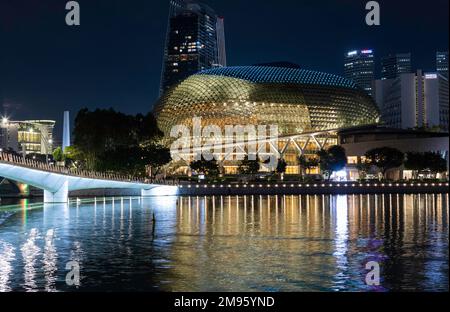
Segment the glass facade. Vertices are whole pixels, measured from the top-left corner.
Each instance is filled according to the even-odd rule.
[[[444,52],[437,52],[436,55],[436,64],[437,72],[448,79],[449,64],[448,63],[448,51]]]
[[[19,152],[25,151],[26,154],[40,154],[47,155],[53,153],[53,130],[55,123],[54,121],[27,121],[23,122],[18,122],[18,136]]]
[[[202,125],[217,125],[221,127],[228,125],[278,125],[281,135],[299,134],[310,131],[320,131],[376,123],[379,116],[378,110],[373,100],[352,82],[334,75],[301,69],[266,66],[243,66],[212,69],[195,74],[167,91],[155,106],[155,110],[160,128],[168,135],[174,125],[192,126],[192,117],[202,117]]]
[[[344,71],[344,77],[352,81],[359,87],[363,89],[367,94],[372,95],[372,82],[375,78],[374,73],[374,55],[372,50],[356,50],[348,52],[345,56]]]
[[[0,123],[0,150],[6,151],[9,150],[20,153],[25,152],[25,154],[45,154],[43,155],[51,154],[53,150],[53,132],[55,121],[39,120],[29,120],[25,121],[6,121]]]
[[[400,74],[405,73],[412,73],[411,58],[411,53],[403,53],[401,54],[396,54],[385,57],[381,60],[382,66],[381,79],[393,79],[397,78]]]
[[[178,124],[192,128],[193,117],[201,117],[202,127],[212,125],[219,126],[224,133],[225,126],[248,125],[277,125],[280,136],[276,148],[281,156],[287,163],[287,174],[300,174],[301,170],[297,159],[301,154],[310,159],[316,157],[316,152],[323,148],[338,144],[336,129],[377,123],[379,118],[378,109],[372,98],[350,81],[339,76],[292,67],[284,67],[267,64],[265,65],[217,68],[203,71],[190,77],[166,91],[155,106],[155,112],[160,129],[164,131],[168,145],[176,139],[169,137],[172,128]],[[225,174],[237,174],[238,162],[224,160],[222,164]],[[188,173],[188,165],[185,161],[172,164],[170,171]],[[303,173],[318,174],[318,168],[310,168]],[[235,156],[243,152],[236,148],[231,154]],[[186,156],[191,157],[195,156],[195,152],[190,152]],[[265,151],[271,148],[267,145]],[[226,154],[224,149],[222,157]]]
[[[189,76],[202,70],[211,68],[217,66],[225,66],[226,59],[225,48],[224,27],[223,18],[219,18],[212,9],[205,5],[190,1],[172,0],[170,10],[164,57],[163,69],[161,83],[161,93]]]

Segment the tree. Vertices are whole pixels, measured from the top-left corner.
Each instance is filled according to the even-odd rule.
[[[147,166],[147,165],[151,167],[151,175],[154,177],[160,172],[161,168],[167,164],[172,161],[170,150],[161,145],[157,144],[150,144],[141,148],[141,155],[142,165]]]
[[[76,168],[83,167],[83,163],[85,158],[82,152],[74,146],[69,146],[64,149],[64,156],[67,168],[68,167],[72,167]]]
[[[358,171],[359,177],[359,178],[363,180],[365,179],[367,174],[369,173],[371,166],[367,161],[362,161],[364,162],[359,162],[356,167]]]
[[[386,176],[386,172],[391,169],[399,167],[404,163],[404,153],[403,153],[397,149],[389,147],[382,147],[380,148],[376,148],[368,151],[365,156],[369,165],[377,167],[382,174],[385,179]]]
[[[241,174],[256,174],[259,172],[260,168],[260,163],[258,159],[249,160],[249,158],[247,155],[244,160],[241,161],[239,165],[238,172]]]
[[[61,147],[57,147],[53,152],[53,157],[54,161],[59,162],[61,162],[65,160],[64,154]]]
[[[101,155],[99,159],[98,168],[102,171],[110,171],[119,172],[126,175],[132,175],[138,177],[148,177],[150,172],[153,177],[157,175],[162,167],[171,161],[170,150],[158,144],[148,144],[144,146],[133,146],[116,148],[115,150]],[[150,166],[151,170],[147,170]]]
[[[425,156],[428,161],[428,166],[427,166],[430,171],[435,174],[440,173],[447,171],[447,161],[438,153],[431,152],[427,152],[426,154],[425,152]]]
[[[308,161],[306,157],[304,155],[300,155],[297,159],[299,167],[299,171],[301,178],[303,178],[303,174],[305,170],[306,170],[308,165]]]
[[[102,110],[98,109],[92,112],[87,109],[81,109],[78,113],[75,119],[74,134],[74,144],[83,154],[85,158],[85,163],[86,169],[93,170],[98,170],[106,165],[101,163],[101,156],[107,154],[111,155],[117,148],[129,145],[136,145],[135,139],[133,139],[133,135],[136,131],[134,130],[135,126],[131,122],[132,117],[117,112],[112,109],[106,110]]]
[[[319,166],[319,159],[317,158],[309,158],[306,164],[307,173],[309,174],[311,170],[311,169],[315,168]]]
[[[319,162],[317,158],[309,158],[304,155],[302,155],[298,157],[298,163],[300,168],[299,169],[301,177],[303,178],[304,171],[307,174],[309,174],[310,170],[318,166],[319,164]]]
[[[135,118],[136,129],[136,133],[138,141],[142,142],[153,143],[157,140],[161,139],[165,134],[158,128],[156,118],[151,112],[146,115],[138,114]]]
[[[447,163],[445,159],[438,153],[430,152],[423,153],[409,152],[406,156],[405,164],[405,169],[413,171],[413,178],[417,179],[419,174],[424,171],[429,171],[434,174],[446,171],[447,169]]]
[[[324,172],[328,179],[330,179],[333,172],[339,171],[345,168],[347,162],[347,158],[345,149],[340,146],[336,145],[332,146],[326,150],[322,150],[317,153],[319,159],[319,163],[321,171]]]
[[[406,170],[410,170],[413,171],[413,179],[417,179],[418,178],[418,174],[426,168],[425,164],[424,153],[409,152],[406,154],[406,158],[404,164]]]
[[[278,162],[276,169],[276,173],[280,174],[284,174],[286,172],[287,168],[287,162],[283,159],[279,159]]]
[[[74,160],[72,161],[82,160],[83,156],[81,151],[74,146],[69,146],[64,149],[64,156],[66,160]]]
[[[154,145],[152,149],[158,150],[155,142],[162,137],[163,133],[158,129],[155,117],[150,113],[146,115],[139,114],[135,116],[123,114],[112,109],[90,111],[87,109],[81,109],[77,115],[75,120],[74,135],[74,145],[78,153],[77,155],[82,158],[81,162],[87,170],[116,171],[122,172],[128,170],[132,170],[140,172],[142,168],[141,159],[143,151],[142,148],[150,144]]]
[[[208,176],[217,176],[219,173],[219,167],[216,160],[214,159],[208,161],[202,155],[200,160],[197,160],[190,163],[190,167],[191,169],[199,174],[204,174]]]

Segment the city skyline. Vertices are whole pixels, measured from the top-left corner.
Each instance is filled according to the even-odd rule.
[[[404,0],[281,0],[277,1],[237,0],[39,0],[0,0],[0,295],[23,293],[109,293],[128,306],[140,300],[123,300],[120,294],[142,293],[148,305],[158,310],[285,309],[301,301],[301,293],[332,293],[335,301],[312,298],[314,303],[343,301],[338,293],[405,293],[444,293],[449,291],[448,259],[449,241],[449,142],[448,18],[449,0],[410,1]]]
[[[126,113],[148,112],[158,97],[169,2],[141,3],[131,6],[121,1],[99,1],[95,4],[79,1],[82,8],[82,22],[79,29],[72,29],[61,22],[66,11],[54,2],[38,5],[27,5],[25,10],[19,11],[20,0],[1,9],[11,17],[2,21],[2,27],[5,31],[2,62],[6,65],[2,79],[2,112],[17,120],[44,117],[61,121],[63,110],[71,110],[73,119],[80,108],[112,107]],[[374,49],[377,78],[380,74],[382,57],[393,53],[412,52],[413,67],[429,71],[436,71],[436,51],[448,50],[448,28],[442,26],[447,23],[449,11],[441,8],[449,5],[447,1],[433,1],[425,7],[410,5],[408,19],[396,21],[398,14],[405,8],[405,4],[380,1],[382,9],[382,25],[371,28],[364,23],[366,1],[354,1],[339,5],[335,3],[299,3],[295,1],[283,1],[278,8],[264,3],[230,1],[212,1],[203,1],[225,18],[228,65],[249,65],[266,62],[281,61],[291,61],[299,64],[302,68],[343,75],[342,55],[353,49]],[[412,17],[421,17],[422,25],[416,26]],[[56,130],[58,138],[61,132],[62,122],[58,122]],[[422,33],[428,34],[419,41],[413,39]],[[36,53],[29,53],[30,47],[34,47]],[[299,13],[305,18],[299,20]],[[434,16],[430,16],[427,12],[433,12]]]

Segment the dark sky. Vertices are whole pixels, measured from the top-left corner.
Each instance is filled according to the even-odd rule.
[[[65,24],[65,0],[0,0],[0,114],[6,114],[14,119],[53,119],[58,121],[57,135],[59,134],[64,110],[70,110],[73,118],[80,108],[87,107],[91,109],[112,107],[126,113],[148,112],[157,98],[161,71],[162,56],[168,13],[168,0],[79,0],[81,11],[81,27],[70,27]],[[391,52],[413,52],[413,67],[430,71],[435,70],[435,50],[448,50],[448,22],[449,0],[410,1],[404,0],[381,0],[381,27],[370,27],[365,24],[365,0],[203,0],[225,18],[228,65],[246,65],[263,62],[280,61],[291,61],[299,64],[304,68],[342,74],[344,53],[352,49],[373,48],[378,62],[381,56]]]

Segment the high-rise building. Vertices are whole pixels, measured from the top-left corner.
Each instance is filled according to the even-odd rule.
[[[191,0],[171,0],[168,25],[164,55],[160,92],[162,93],[173,85],[180,82],[189,76],[203,70],[226,65],[226,58],[224,28],[224,19],[217,16],[215,12],[209,7],[204,4]]]
[[[345,56],[344,73],[344,77],[348,79],[353,81],[356,85],[365,90],[367,94],[372,95],[372,82],[375,78],[374,73],[374,55],[373,50],[366,49],[364,50],[357,50],[348,52]]]
[[[381,73],[381,79],[392,79],[397,78],[400,74],[405,73],[412,73],[411,58],[411,53],[401,53],[399,54],[391,54],[381,59],[382,70]]]
[[[420,69],[416,73],[404,74],[400,74],[398,78],[392,79],[376,80],[374,83],[374,98],[380,109],[382,116],[382,122],[391,127],[408,129],[417,128],[431,128],[438,127],[444,131],[448,131],[449,121],[449,87],[447,78],[437,73],[423,73]]]
[[[224,19],[223,17],[218,17],[216,26],[217,34],[218,57],[218,62],[217,60],[218,65],[222,67],[226,67],[227,66],[226,53],[225,34]]]
[[[40,154],[47,155],[52,153],[53,149],[53,131],[55,123],[54,121],[46,120],[13,121],[5,119],[0,122],[0,148],[3,150],[10,150],[21,153],[28,154]]]
[[[449,63],[448,59],[449,53],[448,51],[444,52],[437,52],[436,55],[436,71],[440,74],[448,79],[449,75],[448,76],[449,70]]]

